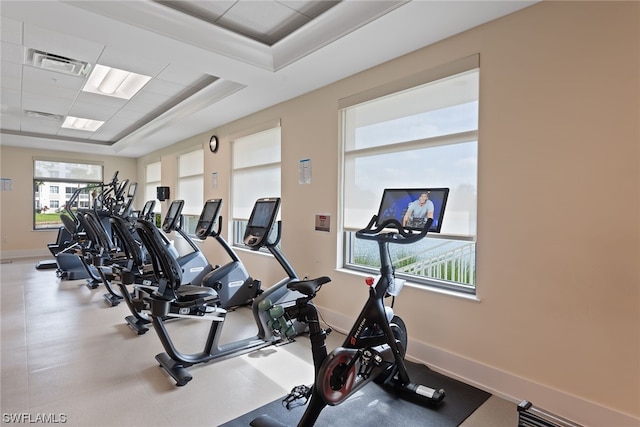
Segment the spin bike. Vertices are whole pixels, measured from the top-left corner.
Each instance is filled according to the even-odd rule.
[[[318,313],[311,301],[324,283],[329,282],[328,277],[310,281],[290,283],[289,288],[305,294],[293,306],[284,308],[274,305],[268,308],[274,319],[285,316],[308,324],[315,372],[315,383],[310,389],[305,386],[296,387],[285,400],[289,402],[296,399],[311,399],[298,425],[302,427],[313,426],[323,409],[328,405],[332,406],[339,405],[372,380],[380,384],[389,385],[411,400],[432,404],[442,401],[446,391],[412,383],[404,362],[407,345],[407,333],[405,325],[401,318],[393,314],[392,308],[384,305],[384,298],[398,295],[404,282],[394,277],[394,269],[389,252],[389,244],[411,244],[425,237],[434,220],[428,219],[420,231],[405,228],[397,219],[385,220],[378,224],[378,217],[374,215],[367,227],[355,233],[357,238],[377,241],[381,262],[380,275],[376,281],[372,278],[367,278],[366,282],[369,287],[369,297],[342,345],[327,355],[325,340],[330,330],[323,330],[320,325]],[[249,424],[255,427],[282,427],[282,423],[266,415],[262,415]],[[276,328],[280,324],[274,320],[273,324]]]

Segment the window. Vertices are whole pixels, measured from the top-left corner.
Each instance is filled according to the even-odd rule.
[[[407,246],[391,245],[397,275],[416,283],[445,288],[468,293],[475,293],[476,208],[477,188],[477,156],[479,71],[477,57],[473,60],[463,61],[456,71],[444,75],[441,69],[426,74],[422,83],[402,88],[379,97],[379,88],[372,99],[341,100],[343,159],[343,190],[344,266],[348,268],[373,272],[379,263],[376,242],[355,239],[355,231],[364,227],[376,212],[384,188],[449,187],[450,191],[441,234],[433,234],[419,243]]]
[[[204,188],[204,152],[202,148],[194,151],[178,156],[178,185],[176,199],[180,199],[184,200],[183,215],[184,222],[182,225],[183,230],[190,235],[195,234],[195,229],[203,206]]]
[[[232,207],[233,229],[233,241],[234,245],[244,246],[243,241],[244,232],[252,209],[257,199],[267,197],[280,197],[281,169],[281,130],[279,126],[236,139],[232,142]]]
[[[103,178],[103,169],[102,165],[53,161],[34,160],[34,229],[41,229],[58,228],[63,225],[59,217],[66,207],[73,211],[79,208],[89,208],[92,203],[92,190],[101,185]],[[65,187],[65,197],[61,205],[59,193],[60,187]]]
[[[157,187],[161,185],[161,162],[160,161],[148,164],[145,166],[145,201],[157,200]],[[154,208],[156,223],[161,223],[160,218],[161,207],[159,203],[156,203]]]

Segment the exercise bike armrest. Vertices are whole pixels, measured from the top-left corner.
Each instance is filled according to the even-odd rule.
[[[299,292],[307,296],[311,296],[315,294],[323,284],[330,282],[332,280],[327,276],[323,276],[321,277],[307,280],[290,282],[287,286],[288,289],[294,290]]]

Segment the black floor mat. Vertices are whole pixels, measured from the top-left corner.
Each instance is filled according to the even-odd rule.
[[[471,386],[433,371],[423,365],[407,362],[407,367],[412,382],[439,389],[443,388],[447,394],[444,400],[435,406],[421,406],[404,400],[395,393],[372,382],[338,406],[327,406],[319,416],[315,426],[346,426],[350,427],[361,426],[387,426],[416,427],[420,426],[441,427],[454,427],[459,425],[483,403],[489,398],[490,394]],[[306,405],[288,410],[281,404],[283,400],[279,399],[222,425],[226,427],[247,427],[250,421],[261,415],[267,414],[280,422],[294,427],[301,417]]]

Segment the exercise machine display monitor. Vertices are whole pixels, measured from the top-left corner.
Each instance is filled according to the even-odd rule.
[[[140,213],[140,217],[142,218],[146,218],[150,216],[155,206],[155,200],[150,200],[146,202],[142,209]]]
[[[261,198],[256,201],[250,216],[244,236],[244,244],[253,249],[258,249],[266,244],[271,230],[275,222],[278,212],[280,204],[280,198]]]
[[[421,230],[425,225],[427,218],[433,218],[432,224],[428,231],[439,233],[441,229],[446,204],[449,192],[449,188],[414,188],[412,189],[385,189],[383,195],[377,216],[377,224],[379,225],[391,219],[395,219],[406,228],[414,230]]]
[[[133,182],[129,184],[129,185],[127,193],[127,197],[128,197],[132,198],[136,196],[137,190],[137,183],[135,182]]]
[[[221,209],[222,203],[222,199],[211,199],[206,201],[196,226],[195,233],[196,237],[204,240],[210,235],[213,230],[213,227],[217,220]]]
[[[180,216],[184,205],[184,200],[174,200],[171,204],[166,215],[164,220],[162,224],[162,229],[167,233],[175,229],[180,220]]]

